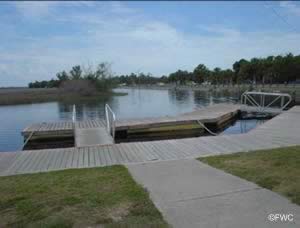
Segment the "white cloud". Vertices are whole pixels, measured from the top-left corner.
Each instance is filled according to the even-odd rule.
[[[119,1],[112,1],[111,4],[111,10],[113,13],[122,14],[128,14],[136,12],[137,11],[132,8],[127,7]]]
[[[285,9],[291,14],[298,16],[300,16],[300,7],[298,6],[294,3],[290,1],[281,1],[280,3],[280,7],[284,8]]]
[[[17,10],[24,16],[29,17],[39,17],[43,16],[48,15],[51,9],[51,7],[58,3],[54,2],[40,1],[29,2],[27,1],[21,2],[21,1],[19,2],[14,2],[15,5]]]
[[[23,41],[24,48],[2,49],[0,56],[0,73],[11,76],[14,80],[0,81],[0,87],[16,81],[23,85],[31,81],[49,79],[55,76],[55,73],[64,69],[68,70],[72,65],[94,63],[105,61],[112,62],[113,70],[120,75],[138,71],[150,72],[156,75],[168,74],[178,69],[192,70],[198,63],[205,63],[209,68],[220,67],[231,67],[234,61],[243,58],[261,57],[271,55],[284,54],[288,52],[294,52],[300,49],[300,34],[268,31],[262,32],[242,32],[237,29],[220,25],[207,26],[199,25],[199,30],[192,33],[185,32],[167,22],[146,18],[140,13],[135,10],[120,10],[118,17],[116,11],[111,16],[106,10],[103,14],[101,10],[87,13],[85,11],[68,15],[54,15],[47,13],[45,15],[50,15],[53,23],[60,22],[75,25],[82,31],[75,35],[53,35],[46,38],[30,37]],[[50,5],[45,12],[49,12],[49,7],[58,7]],[[128,8],[121,4],[117,7]],[[210,33],[204,35],[203,30]],[[100,8],[108,6],[102,4]],[[116,6],[109,6],[112,10]],[[18,37],[18,33],[13,34]]]
[[[93,7],[95,6],[95,2],[89,1],[65,1],[67,2],[59,1],[16,1],[18,2],[13,2],[18,12],[20,12],[23,16],[28,17],[38,18],[46,16],[50,16],[48,15],[57,7]]]

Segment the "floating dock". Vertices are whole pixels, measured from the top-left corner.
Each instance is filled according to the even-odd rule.
[[[152,118],[132,119],[116,120],[115,125],[115,142],[126,142],[165,139],[195,137],[203,135],[205,131],[198,121],[213,129],[221,128],[234,119],[241,109],[241,105],[225,104],[217,104],[191,112],[182,114],[177,116],[169,116]],[[59,146],[67,141],[67,147],[77,146],[78,147],[91,145],[110,144],[114,142],[105,131],[106,125],[105,120],[98,119],[100,120],[91,120],[75,122],[42,123],[34,124],[24,129],[22,133],[25,141],[29,139],[27,149],[38,149],[39,143],[43,146],[47,145],[47,140],[52,143],[56,141]],[[74,140],[73,145],[69,143],[72,139]]]
[[[218,104],[206,107],[187,113],[175,116],[168,116],[151,118],[131,119],[117,119],[115,122],[115,137],[113,140],[106,130],[106,123],[104,119],[92,120],[73,122],[42,123],[34,124],[24,129],[22,133],[24,141],[29,140],[24,149],[38,149],[55,148],[78,147],[92,145],[99,145],[126,142],[144,141],[170,139],[196,137],[205,135],[207,133],[202,125],[214,131],[221,130],[231,122],[235,120],[237,115],[241,112],[256,112],[255,108],[248,107],[244,105],[224,104]],[[274,116],[281,112],[276,109],[268,108],[266,111],[269,115]]]
[[[100,145],[53,149],[30,150],[15,152],[0,152],[0,176],[28,173],[43,172],[63,169],[107,166],[117,164],[139,163],[170,160],[188,159],[219,154],[225,154],[244,151],[244,152],[261,149],[267,149],[290,146],[300,145],[300,106],[296,106],[282,113],[247,133],[235,135],[224,135],[193,138],[176,139],[144,142],[138,142]],[[206,110],[212,109],[217,110],[218,105],[195,111],[202,115],[202,120],[215,121],[221,117],[228,114],[232,115],[239,110],[238,106],[222,105],[226,112],[221,111],[212,113]],[[67,131],[72,129],[72,124],[60,123],[63,125],[48,125],[49,129],[44,126],[38,129],[43,129],[47,132],[56,132],[61,126]],[[91,128],[101,127],[98,121],[79,122],[78,124],[85,129],[87,125]],[[132,126],[141,126],[145,121],[136,122],[132,120]],[[194,113],[190,115],[186,114],[182,115],[189,120],[195,118]],[[149,123],[155,120],[148,119]],[[183,116],[178,118],[182,120]],[[28,130],[27,134],[31,134]]]

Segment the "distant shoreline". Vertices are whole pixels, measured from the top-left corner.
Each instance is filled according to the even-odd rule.
[[[13,88],[0,88],[0,106],[26,104],[40,103],[60,101],[61,102],[67,102],[74,103],[84,101],[90,101],[102,99],[107,98],[111,96],[117,96],[126,95],[126,93],[122,93],[110,91],[108,92],[98,92],[92,95],[88,96],[84,96],[77,93],[68,92],[64,92],[57,88],[37,88],[33,89],[21,87],[15,87]]]
[[[270,88],[277,89],[293,89],[300,90],[300,84],[258,84],[254,85],[250,84],[232,84],[225,85],[227,84],[211,85],[203,85],[199,84],[191,85],[184,85],[166,84],[162,85],[152,84],[143,84],[139,85],[138,84],[134,85],[129,85],[118,87],[119,88],[152,88],[171,89],[176,88],[181,89],[179,88],[194,89],[213,89],[228,88],[226,89],[235,88],[244,88],[242,89],[253,87],[253,88],[266,89]]]
[[[151,85],[132,85],[119,87],[119,88],[130,89],[158,89],[162,90],[167,89],[188,90],[197,91],[204,91],[209,92],[207,91],[224,92],[232,92],[241,93],[248,90],[252,90],[270,92],[276,92],[289,93],[292,97],[296,104],[300,104],[300,84],[266,84],[264,85],[260,84],[254,85],[246,84],[224,85],[176,85],[172,84],[158,85],[153,84]]]
[[[68,102],[72,103],[81,102],[87,101],[87,102],[100,99],[104,99],[113,96],[119,96],[125,95],[128,93],[123,93],[111,91],[107,92],[97,92],[96,94],[88,96],[84,96],[77,93],[68,92],[64,92],[57,88],[40,88],[12,87],[8,87],[4,88],[0,88],[0,106],[9,105],[28,104],[50,102],[58,101],[63,102]],[[282,92],[291,94],[296,104],[300,104],[300,84],[267,84],[263,85],[259,84],[254,86],[249,84],[233,85],[182,85],[167,84],[163,85],[134,85],[118,87],[118,89],[162,89],[160,90],[169,89],[187,90],[200,91],[213,91],[220,92],[224,91],[231,92],[242,92],[250,89],[257,90],[261,90],[269,92]]]

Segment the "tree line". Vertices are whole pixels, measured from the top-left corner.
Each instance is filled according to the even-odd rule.
[[[271,56],[264,58],[253,58],[249,60],[241,59],[233,64],[231,69],[222,69],[217,67],[212,70],[203,64],[199,64],[193,71],[179,70],[170,74],[156,77],[151,74],[137,73],[139,74],[132,73],[128,75],[121,75],[113,76],[111,72],[110,65],[107,63],[99,63],[94,71],[92,67],[82,67],[78,65],[73,67],[68,73],[64,71],[57,73],[56,78],[49,81],[37,81],[29,84],[29,88],[47,88],[58,87],[64,82],[70,80],[86,80],[91,82],[100,89],[106,89],[114,85],[119,84],[133,85],[138,84],[174,83],[182,85],[192,83],[203,84],[230,84],[249,83],[254,84],[258,83],[262,84],[285,83],[299,83],[300,75],[300,55],[296,56],[290,53],[285,55]]]
[[[133,84],[155,84],[159,82],[166,83],[186,84],[191,83],[195,83],[202,84],[200,83],[215,84],[232,84],[247,83],[256,84],[291,83],[299,82],[300,76],[300,55],[296,56],[290,53],[284,56],[280,55],[276,56],[269,56],[265,58],[253,58],[250,60],[241,59],[233,64],[232,69],[227,69],[215,68],[211,70],[203,64],[199,64],[193,71],[179,70],[168,75],[169,76],[154,77],[150,74],[134,74],[117,76],[118,83]]]
[[[112,83],[112,75],[111,71],[110,64],[104,62],[97,65],[95,70],[91,64],[87,67],[81,66],[79,65],[73,66],[69,72],[63,71],[57,73],[55,78],[48,81],[44,80],[45,81],[37,81],[29,83],[28,88],[45,88],[66,87],[70,87],[69,85],[80,87],[93,87],[99,90],[106,90],[110,88]]]

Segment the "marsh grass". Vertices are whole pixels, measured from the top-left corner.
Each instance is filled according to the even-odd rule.
[[[23,88],[25,89],[0,89],[0,105],[11,105],[24,104],[39,103],[57,101],[70,103],[81,102],[86,102],[99,101],[99,99],[106,99],[112,96],[119,96],[126,95],[126,93],[119,93],[111,91],[100,92],[96,92],[90,95],[84,95],[74,92],[68,92],[58,89],[53,88],[37,89],[29,89]]]

